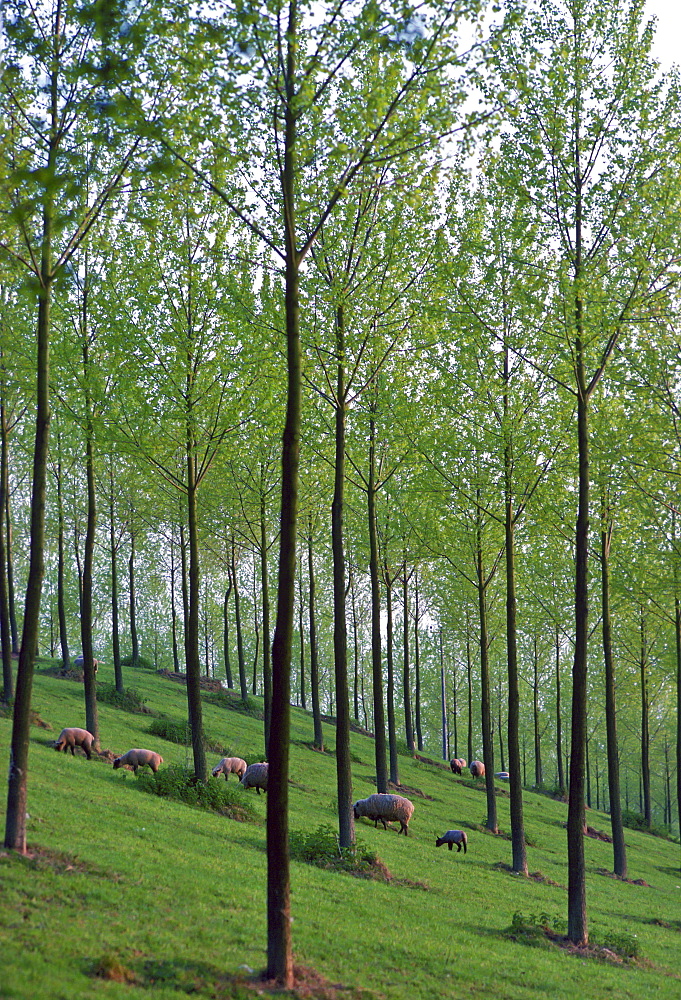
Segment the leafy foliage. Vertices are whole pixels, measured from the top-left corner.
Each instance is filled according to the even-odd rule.
[[[238,790],[238,786],[212,780],[204,784],[196,779],[194,773],[181,764],[175,764],[161,769],[155,774],[143,773],[139,775],[140,786],[147,792],[220,814],[239,821],[256,821],[256,814],[249,801],[244,799],[243,792]]]
[[[314,832],[293,831],[289,841],[291,857],[295,860],[301,861],[328,870],[345,872],[360,877],[385,879],[385,868],[380,864],[377,854],[366,847],[359,841],[348,847],[342,847],[339,842],[337,831],[328,824],[320,825]]]
[[[134,714],[151,714],[151,710],[146,706],[146,700],[136,688],[126,688],[121,692],[117,691],[115,684],[106,682],[97,684],[97,697],[99,702],[108,704]]]

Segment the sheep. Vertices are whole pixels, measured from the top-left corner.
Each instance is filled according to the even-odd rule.
[[[236,757],[223,757],[220,761],[212,770],[212,775],[216,777],[223,773],[227,782],[231,773],[236,774],[240,780],[247,769],[247,764],[243,759]]]
[[[83,654],[81,654],[75,658],[74,663],[74,668],[77,670],[83,670],[85,661]],[[98,671],[98,660],[95,658],[93,658],[93,671],[96,675]]]
[[[254,787],[259,796],[261,788],[266,793],[268,784],[268,763],[264,762],[250,764],[244,772],[239,783],[246,789]]]
[[[125,765],[132,766],[134,773],[137,773],[138,768],[148,765],[155,774],[158,771],[159,765],[164,762],[162,756],[155,752],[145,749],[136,748],[129,750],[124,754],[115,758],[113,762],[113,768],[118,769]]]
[[[470,767],[470,772],[473,778],[479,778],[485,776],[485,765],[481,762],[476,760],[471,762]]]
[[[406,837],[408,833],[408,824],[414,810],[413,803],[406,798],[398,795],[381,793],[376,793],[365,799],[356,801],[353,805],[354,818],[357,819],[363,816],[374,821],[376,828],[379,820],[383,823],[384,829],[387,829],[387,822],[397,821],[401,824],[398,834],[404,832]]]
[[[462,845],[465,854],[467,851],[467,836],[465,832],[460,830],[449,830],[436,840],[436,848],[446,843],[451,851],[454,845],[457,844],[457,853],[461,851]]]
[[[466,760],[462,758],[455,758],[451,760],[450,765],[452,772],[456,775],[461,775],[463,769],[466,765]]]
[[[75,747],[78,746],[84,750],[88,760],[90,760],[92,747],[95,740],[94,736],[88,731],[84,729],[75,727],[63,728],[54,746],[55,751],[63,751],[66,753],[69,747],[73,756],[75,756]]]

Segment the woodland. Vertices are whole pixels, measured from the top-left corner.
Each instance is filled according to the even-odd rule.
[[[486,767],[486,829],[498,830],[494,773],[508,772],[513,871],[528,875],[522,790],[550,791],[567,802],[568,938],[578,946],[588,941],[584,851],[585,806],[610,812],[614,874],[626,878],[625,824],[679,836],[681,644],[678,279],[681,244],[680,105],[677,73],[663,74],[650,54],[654,31],[641,0],[404,2],[164,3],[159,0],[5,0],[2,27],[0,170],[0,627],[4,700],[13,711],[5,848],[25,852],[31,694],[36,654],[60,657],[66,674],[82,653],[84,726],[99,740],[96,660],[111,664],[118,694],[133,686],[141,659],[185,678],[192,779],[208,779],[200,687],[202,675],[221,679],[242,698],[263,697],[263,755],[271,769],[267,801],[268,975],[287,985],[292,976],[287,817],[291,704],[311,710],[314,746],[323,749],[322,719],[334,717],[339,846],[353,844],[351,726],[373,733],[377,792],[400,786],[399,753],[483,760]]]

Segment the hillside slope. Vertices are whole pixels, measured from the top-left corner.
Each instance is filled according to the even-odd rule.
[[[292,861],[293,938],[296,962],[321,977],[308,996],[358,995],[413,1000],[432,998],[638,998],[681,997],[681,876],[678,845],[629,830],[626,835],[631,883],[611,878],[612,845],[597,839],[586,839],[590,933],[610,946],[634,939],[641,956],[635,965],[619,960],[612,946],[610,962],[569,953],[540,937],[508,934],[512,922],[564,924],[566,916],[566,805],[526,792],[525,805],[530,880],[510,873],[510,841],[484,833],[485,792],[439,766],[400,757],[400,777],[415,808],[408,839],[359,821],[357,838],[378,855],[393,877],[391,883],[370,881]],[[0,999],[9,1000],[68,1000],[96,997],[163,1000],[188,995],[221,998],[251,995],[250,976],[264,967],[266,949],[264,796],[239,790],[253,808],[257,821],[240,822],[142,792],[143,780],[102,760],[54,753],[50,744],[64,725],[84,725],[82,686],[37,670],[32,704],[49,729],[32,727],[29,792],[29,859],[0,851]],[[323,825],[336,829],[335,757],[311,750],[312,719],[297,708],[292,713],[290,830],[311,832]],[[190,761],[188,748],[149,735],[150,717],[99,704],[102,747],[118,753],[139,745],[160,751],[167,765]],[[215,705],[204,701],[205,733],[250,762],[262,758],[262,723],[256,718]],[[154,710],[182,723],[187,715],[184,686],[144,669],[125,674]],[[358,799],[375,791],[372,740],[353,732],[353,794]],[[470,844],[466,855],[435,848],[435,838],[452,827],[466,828]],[[11,719],[0,717],[0,765],[6,774]],[[500,782],[499,824],[508,833],[508,801]],[[589,826],[607,832],[609,817],[589,811]],[[327,725],[324,736],[333,749],[334,729]],[[104,666],[98,679],[112,680]],[[220,754],[207,754],[212,767]]]

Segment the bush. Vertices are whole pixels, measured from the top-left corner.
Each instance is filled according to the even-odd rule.
[[[135,688],[124,688],[123,692],[118,692],[114,684],[107,682],[97,682],[97,700],[103,703],[108,704],[128,712],[138,714],[151,714],[151,710],[146,707],[146,701]]]
[[[264,714],[263,709],[260,703],[254,699],[250,697],[243,699],[238,695],[226,690],[212,692],[203,692],[202,696],[205,701],[218,707],[227,709],[260,720],[264,720]]]
[[[251,804],[244,796],[238,785],[229,786],[226,782],[210,780],[205,784],[197,780],[193,772],[183,765],[177,764],[160,769],[156,774],[139,772],[138,781],[143,790],[156,795],[182,802],[188,805],[212,811],[239,821],[256,821],[257,816]]]
[[[154,720],[149,727],[148,732],[152,735],[183,746],[191,746],[191,732],[188,721],[180,722],[162,717]],[[203,749],[225,756],[229,756],[230,752],[221,742],[203,733]]]
[[[139,655],[137,663],[137,668],[140,668],[155,671],[155,665],[147,658],[141,655]],[[133,667],[131,655],[122,659],[121,662],[122,666]]]
[[[328,870],[341,871],[366,877],[374,877],[380,866],[376,853],[368,849],[358,841],[349,847],[340,847],[337,831],[331,825],[322,825],[310,833],[295,831],[290,834],[290,853],[292,858]]]
[[[625,827],[635,830],[648,833],[664,839],[670,839],[670,828],[664,824],[652,824],[648,826],[644,816],[637,812],[626,810],[622,810],[622,822]]]

